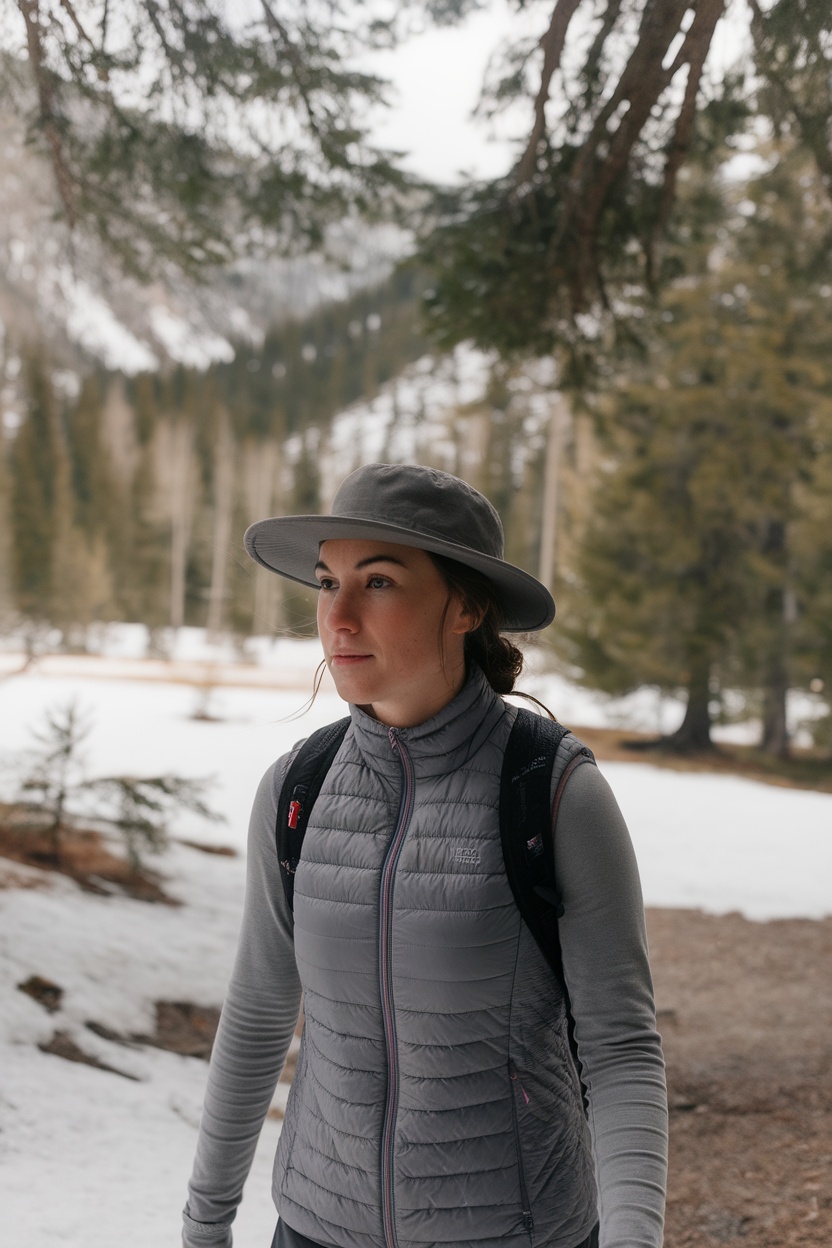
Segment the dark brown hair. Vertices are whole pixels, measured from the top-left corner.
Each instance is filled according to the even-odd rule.
[[[550,719],[555,720],[555,716],[548,707],[533,695],[514,689],[524,664],[523,652],[500,632],[502,621],[502,611],[497,591],[492,582],[482,573],[446,556],[428,552],[442,576],[450,593],[458,596],[474,618],[479,620],[477,627],[465,634],[464,653],[467,666],[473,661],[480,667],[493,690],[502,695],[511,693],[532,703],[545,712]]]
[[[496,590],[491,581],[482,573],[446,556],[429,553],[451,593],[457,595],[474,618],[479,620],[478,626],[465,635],[464,652],[467,663],[476,662],[482,670],[492,688],[499,694],[511,694],[524,665],[523,653],[509,639],[501,634],[502,611]]]

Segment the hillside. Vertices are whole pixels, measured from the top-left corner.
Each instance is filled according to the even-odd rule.
[[[268,327],[277,321],[305,315],[324,302],[346,297],[350,291],[382,280],[402,250],[404,240],[394,231],[345,228],[330,243],[330,256],[258,257],[207,275],[203,284],[172,271],[148,285],[116,271],[112,259],[90,239],[71,238],[60,216],[50,167],[27,143],[23,127],[15,115],[0,113],[0,343],[17,345],[39,338],[48,341],[57,361],[75,370],[96,364],[130,373],[174,362],[201,369],[216,361],[233,359],[235,342],[259,343]]]

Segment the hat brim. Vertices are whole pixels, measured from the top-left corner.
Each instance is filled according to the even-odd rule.
[[[497,590],[503,612],[502,629],[506,631],[531,632],[545,629],[555,617],[555,603],[550,593],[539,580],[508,562],[455,543],[391,524],[341,516],[314,515],[279,517],[261,520],[251,525],[244,535],[245,548],[254,560],[271,571],[302,584],[317,588],[318,584],[314,571],[322,541],[338,539],[366,540],[381,539],[446,556],[479,571],[489,578]]]

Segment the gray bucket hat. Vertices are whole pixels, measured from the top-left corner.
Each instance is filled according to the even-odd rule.
[[[456,560],[486,575],[497,591],[503,614],[502,627],[507,631],[535,631],[545,628],[555,617],[555,603],[546,587],[531,575],[504,560],[504,536],[499,514],[486,498],[463,480],[440,470],[417,465],[397,464],[371,464],[355,470],[338,488],[330,514],[277,517],[258,521],[247,529],[244,540],[247,551],[261,565],[289,579],[317,588],[314,572],[321,542],[333,539],[378,539],[418,548]]]

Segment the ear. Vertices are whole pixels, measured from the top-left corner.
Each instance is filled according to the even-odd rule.
[[[472,610],[469,604],[456,595],[454,595],[448,614],[450,625],[450,632],[454,635],[463,635],[475,631],[482,622],[483,613]]]

